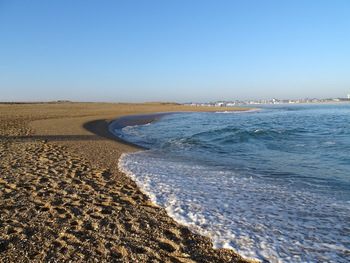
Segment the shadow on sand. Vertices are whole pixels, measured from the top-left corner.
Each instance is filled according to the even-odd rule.
[[[122,144],[138,148],[139,149],[147,149],[145,148],[131,143],[123,140],[118,137],[109,131],[109,126],[111,122],[104,119],[96,120],[88,122],[83,124],[83,128],[88,131],[92,133],[92,135],[39,135],[17,136],[0,136],[0,140],[5,139],[27,140],[60,141],[78,141],[101,140],[112,140]],[[113,128],[122,128],[119,125]]]

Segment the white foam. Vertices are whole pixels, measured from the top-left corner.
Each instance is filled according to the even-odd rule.
[[[252,109],[239,111],[235,110],[237,111],[218,111],[214,113],[218,114],[237,114],[248,113],[252,113],[260,111],[262,111],[265,109],[256,108],[258,109]]]
[[[329,146],[335,145],[337,143],[333,141],[328,141],[324,143],[324,145]]]
[[[350,262],[350,238],[348,234],[350,227],[350,209],[348,203],[335,200],[330,200],[314,194],[303,192],[267,182],[265,178],[246,176],[228,171],[219,171],[213,168],[169,158],[163,158],[163,154],[147,151],[123,155],[119,163],[120,169],[136,181],[139,186],[148,194],[153,202],[165,208],[169,215],[180,223],[188,226],[195,232],[211,237],[215,247],[222,247],[231,248],[243,256],[252,259],[273,262]]]

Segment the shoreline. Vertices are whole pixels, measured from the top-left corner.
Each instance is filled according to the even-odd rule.
[[[158,113],[138,114],[134,115],[130,115],[122,116],[113,121],[110,122],[109,126],[114,129],[121,129],[129,126],[142,125],[143,125],[155,122],[161,119],[161,117],[166,115],[179,113],[177,112],[160,112]]]
[[[130,178],[118,170],[118,160],[123,153],[138,151],[142,148],[127,143],[110,132],[107,126],[114,120],[123,116],[149,113],[189,111],[206,111],[208,108],[196,108],[177,105],[144,104],[71,103],[69,104],[20,104],[0,105],[0,109],[2,121],[0,142],[3,157],[1,167],[0,190],[2,213],[0,219],[0,258],[3,262],[40,260],[45,261],[54,260],[83,262],[96,260],[100,262],[206,262],[253,262],[243,259],[230,249],[214,249],[209,238],[194,234],[168,216],[164,209],[155,206]],[[208,111],[227,111],[229,108],[213,108]]]
[[[175,114],[179,112],[161,112],[159,113],[154,113],[142,114],[130,115],[122,116],[114,120],[109,121],[109,123],[107,123],[107,129],[112,135],[113,136],[124,143],[136,148],[140,150],[148,150],[148,148],[139,145],[125,140],[113,132],[113,130],[117,130],[121,131],[124,128],[129,126],[144,125],[153,123],[159,121],[163,116],[171,114]]]

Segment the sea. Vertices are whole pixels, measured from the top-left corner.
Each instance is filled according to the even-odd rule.
[[[245,258],[266,262],[350,262],[350,103],[339,103],[335,104],[309,104],[265,105],[249,111],[229,111],[209,113],[188,112],[163,115],[159,121],[144,125],[126,127],[113,132],[122,139],[150,149],[130,154],[124,154],[119,161],[120,169],[133,179],[155,204],[165,208],[168,214],[180,223],[187,226],[194,232],[212,238],[215,248],[230,248]]]

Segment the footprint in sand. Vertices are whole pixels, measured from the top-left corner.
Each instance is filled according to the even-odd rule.
[[[65,207],[61,206],[57,207],[54,207],[54,210],[56,210],[57,214],[58,217],[63,220],[68,220],[73,218],[73,216]]]

